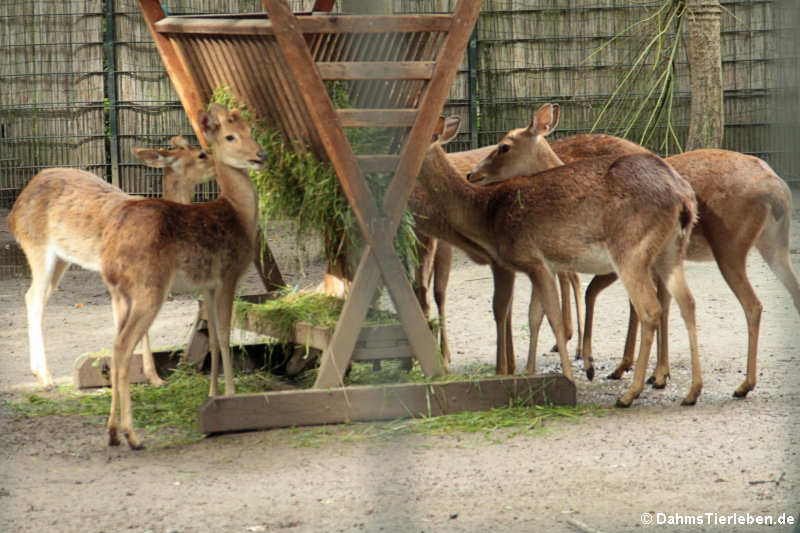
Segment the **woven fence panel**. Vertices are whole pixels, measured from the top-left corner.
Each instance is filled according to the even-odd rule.
[[[166,147],[170,136],[182,134],[196,140],[141,17],[136,0],[2,0],[0,8],[0,206],[9,206],[28,179],[44,167],[65,166],[85,168],[111,180],[112,153],[118,153],[118,174],[122,187],[129,192],[153,196],[161,194],[161,171],[141,166],[130,153],[134,146]],[[485,0],[476,31],[475,92],[470,91],[470,70],[465,54],[443,113],[460,115],[463,129],[448,150],[470,149],[475,128],[479,146],[496,142],[507,130],[528,124],[536,107],[546,102],[560,102],[562,110],[557,136],[589,131],[647,42],[648,32],[625,31],[663,5],[663,0]],[[725,123],[724,147],[763,157],[787,180],[800,182],[800,50],[800,8],[796,0],[722,0],[722,47]],[[169,14],[237,13],[262,11],[261,0],[166,0]],[[688,131],[689,83],[684,42],[677,51],[672,120],[680,144]],[[457,0],[392,0],[394,13],[452,13]],[[639,89],[624,91],[616,96],[623,105],[648,89],[643,79]],[[110,55],[103,39],[108,7],[113,25]],[[215,196],[215,184],[199,187],[197,200]],[[294,10],[308,10],[313,1],[291,1]],[[601,120],[596,127],[601,131],[615,128],[612,120]],[[638,141],[642,128],[633,128],[627,136]],[[653,53],[643,59],[649,65],[658,58]],[[112,78],[114,91],[107,90],[106,77]],[[656,136],[666,129],[657,123]]]
[[[54,166],[79,166],[103,174],[106,165],[104,118],[102,4],[102,0],[67,0],[59,2],[49,2],[22,0],[4,0],[0,5],[0,133],[0,205],[10,205],[22,187],[42,168]]]

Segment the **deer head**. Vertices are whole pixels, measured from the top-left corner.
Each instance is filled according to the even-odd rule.
[[[176,136],[169,140],[175,148],[171,149],[134,148],[133,153],[136,158],[149,167],[165,169],[165,174],[169,171],[183,177],[192,186],[210,181],[214,175],[214,161],[204,149],[190,145],[183,136]]]
[[[214,155],[218,162],[240,170],[252,169],[257,170],[263,167],[266,154],[252,137],[248,126],[238,110],[228,111],[224,106],[215,103],[210,106],[209,111],[201,111],[198,118],[202,133],[207,142],[213,147]]]
[[[536,173],[563,164],[544,138],[554,131],[558,122],[559,112],[559,104],[545,104],[538,109],[528,127],[515,129],[506,134],[495,150],[466,175],[471,184],[486,185],[506,180],[516,176]]]

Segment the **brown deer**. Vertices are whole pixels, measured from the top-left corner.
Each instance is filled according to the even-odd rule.
[[[459,118],[440,119],[433,142],[426,154],[418,180],[454,230],[489,253],[493,260],[505,268],[527,274],[542,299],[544,310],[555,332],[564,375],[573,380],[553,272],[617,273],[622,280],[643,324],[642,341],[633,385],[616,403],[627,408],[643,389],[648,357],[663,304],[670,295],[675,296],[688,330],[692,356],[692,384],[683,404],[694,404],[702,388],[694,312],[694,301],[684,279],[682,260],[696,214],[696,205],[691,187],[663,160],[650,153],[588,159],[515,178],[491,188],[475,186],[463,180],[448,161],[441,144],[452,138],[458,130]],[[550,157],[560,165],[556,155]]]
[[[102,233],[108,219],[102,215],[112,211],[123,202],[143,198],[128,195],[95,175],[81,170],[66,168],[53,168],[38,173],[21,193],[9,214],[8,223],[26,256],[31,269],[32,283],[26,294],[31,370],[43,386],[52,387],[54,382],[46,360],[43,333],[44,309],[52,291],[56,289],[63,274],[72,262],[90,270],[99,271]],[[194,190],[194,185],[213,179],[214,169],[213,162],[204,150],[192,147],[180,136],[172,139],[175,150],[134,149],[134,154],[148,165],[164,168],[165,192]],[[148,335],[143,336],[143,372],[153,386],[162,386],[163,382],[156,372]],[[183,195],[174,197],[174,201],[191,201]]]
[[[800,314],[800,285],[789,260],[789,241],[791,202],[791,191],[766,163],[757,158],[726,150],[700,149],[665,158],[693,187],[698,201],[699,220],[693,231],[685,258],[694,261],[716,261],[724,278],[742,305],[748,326],[747,374],[745,380],[733,393],[735,397],[744,397],[756,384],[757,345],[762,307],[747,277],[746,270],[746,257],[754,245],[790,294],[796,308]],[[642,147],[629,141],[608,135],[580,135],[554,140],[549,146],[567,163],[583,158],[647,151]],[[529,135],[518,135],[514,143],[515,151],[512,155],[495,156],[483,178],[485,184],[511,178],[525,162],[535,160],[542,140]],[[598,293],[616,279],[615,274],[593,278],[586,292],[586,322],[583,353],[592,356],[591,335],[594,304]],[[669,375],[666,312],[662,318],[657,369],[649,381],[657,388],[663,388]],[[638,321],[632,306],[622,363],[608,377],[618,379],[633,365],[633,354]]]
[[[515,359],[513,347],[510,306],[515,274],[492,262],[491,257],[477,248],[473,243],[466,243],[442,218],[436,208],[426,204],[426,194],[420,187],[415,187],[409,205],[415,215],[415,224],[420,233],[420,262],[415,274],[415,292],[425,315],[429,315],[428,295],[432,278],[434,283],[434,299],[437,305],[440,321],[440,343],[443,357],[448,364],[451,359],[446,331],[446,292],[452,261],[452,248],[447,239],[456,240],[475,263],[491,265],[495,288],[494,311],[496,322],[500,325],[505,321],[506,326],[502,332],[498,330],[498,343],[496,373],[501,374],[513,374],[515,370]],[[467,151],[447,153],[447,157],[464,178],[472,167],[491,153],[495,145]],[[577,275],[568,276],[560,273],[558,277],[562,293],[562,308],[568,340],[573,336],[568,290],[570,283],[575,293],[576,304],[580,303],[580,283]],[[581,306],[576,305],[578,317],[578,337],[580,354],[582,313]],[[506,299],[498,296],[508,293],[509,309],[499,309],[498,304]]]
[[[103,234],[101,261],[101,272],[111,295],[113,308],[119,319],[112,357],[112,399],[108,427],[110,445],[119,445],[118,431],[122,432],[132,449],[141,449],[141,443],[134,433],[128,376],[128,364],[133,348],[152,322],[172,286],[177,290],[202,290],[207,304],[211,353],[211,376],[210,395],[216,395],[220,350],[225,374],[225,395],[235,394],[229,342],[232,309],[235,287],[254,256],[257,221],[257,195],[248,175],[248,169],[261,169],[266,155],[251,136],[247,125],[237,110],[230,111],[218,104],[212,104],[209,112],[201,112],[198,118],[201,132],[213,150],[220,195],[216,200],[199,204],[185,205],[159,199],[124,202],[113,212]],[[121,415],[118,429],[117,405]]]

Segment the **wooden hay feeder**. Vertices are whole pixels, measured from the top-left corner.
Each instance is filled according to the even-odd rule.
[[[359,223],[367,245],[356,272],[350,294],[322,358],[314,390],[210,398],[200,410],[200,427],[206,432],[392,418],[503,406],[514,397],[575,404],[575,385],[562,377],[503,377],[463,382],[344,388],[342,378],[353,353],[371,299],[381,279],[388,288],[412,351],[426,376],[437,377],[445,373],[434,338],[393,247],[393,239],[436,124],[480,10],[481,0],[461,0],[453,14],[438,15],[382,16],[294,15],[285,0],[262,0],[266,14],[187,17],[165,16],[159,0],[138,0],[141,9],[172,82],[195,130],[200,132],[195,120],[217,87],[228,86],[254,113],[280,128],[287,139],[309,147],[320,159],[330,161]],[[395,128],[398,154],[354,155],[343,128]],[[327,80],[345,80],[353,108],[335,110],[324,85]],[[394,172],[380,209],[363,176],[370,172]]]

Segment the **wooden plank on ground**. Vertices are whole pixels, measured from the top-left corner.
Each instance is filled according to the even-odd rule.
[[[420,416],[436,416],[467,411],[480,411],[506,406],[510,403],[576,405],[576,385],[560,374],[535,376],[507,376],[437,383],[413,383],[326,389],[311,389],[296,391],[283,391],[209,398],[201,407],[199,413],[199,430],[204,433],[210,433],[297,426],[399,419]]]

